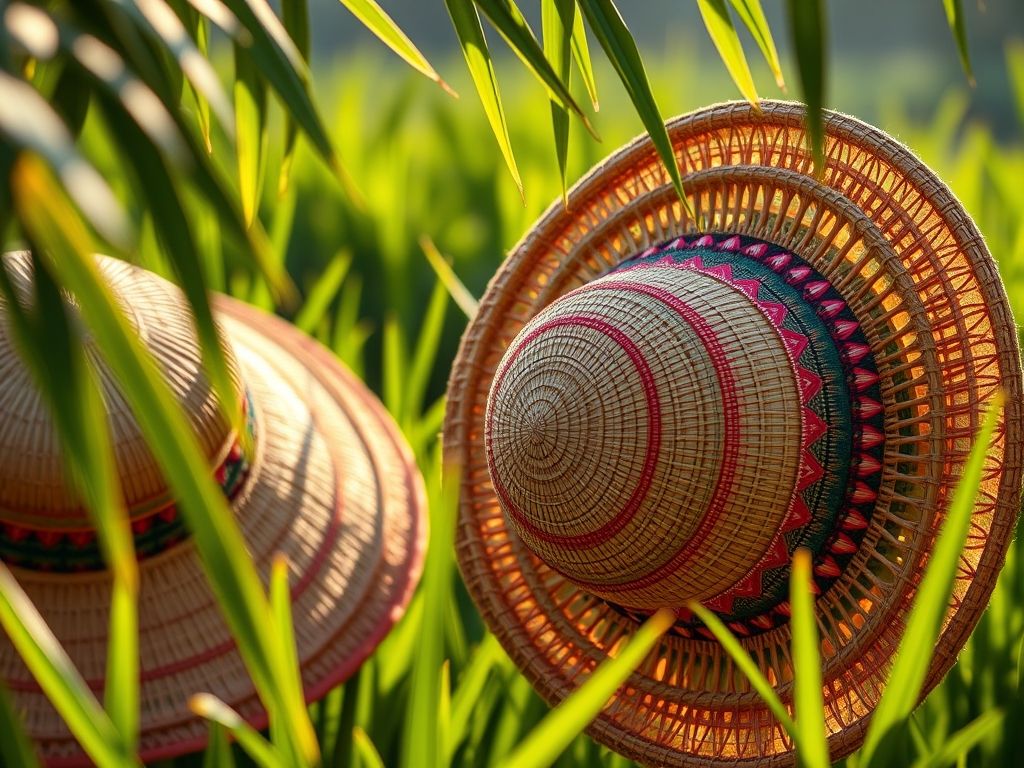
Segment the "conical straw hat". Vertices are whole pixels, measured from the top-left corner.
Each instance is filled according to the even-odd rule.
[[[249,453],[220,411],[205,375],[187,301],[173,284],[129,264],[101,256],[97,264],[142,341],[155,358],[187,414],[232,507],[254,561],[265,575],[276,552],[288,555],[297,647],[306,699],[317,699],[352,673],[402,615],[420,575],[427,527],[423,481],[397,428],[371,393],[326,350],[281,320],[221,295],[214,303],[253,439]],[[266,715],[205,580],[197,556],[154,459],[98,350],[87,341],[86,354],[98,372],[115,442],[116,460],[140,558],[141,757],[153,761],[203,747],[207,729],[186,707],[191,694],[210,690],[259,727],[266,724]],[[102,696],[111,587],[86,515],[65,477],[55,431],[0,313],[0,553],[92,688]],[[90,764],[6,638],[0,632],[0,673],[46,763],[55,767]],[[32,278],[30,257],[18,252],[0,260],[23,295],[28,295]]]
[[[906,149],[879,131],[846,116],[826,114],[825,173],[813,175],[799,106],[764,102],[760,113],[747,104],[725,104],[677,118],[668,127],[694,216],[681,205],[651,142],[642,136],[597,167],[536,223],[498,271],[466,332],[451,376],[445,430],[446,459],[462,468],[457,552],[465,582],[490,628],[537,690],[553,705],[571,693],[660,606],[676,609],[677,623],[588,729],[597,740],[639,762],[661,765],[792,765],[793,743],[709,632],[684,605],[699,600],[726,621],[789,707],[794,696],[787,595],[791,555],[799,545],[812,550],[829,746],[835,759],[861,744],[869,715],[878,702],[917,586],[985,408],[1001,386],[1007,395],[939,641],[930,661],[925,693],[946,673],[987,603],[1014,528],[1021,487],[1021,375],[1016,333],[1002,285],[977,229],[946,187]]]

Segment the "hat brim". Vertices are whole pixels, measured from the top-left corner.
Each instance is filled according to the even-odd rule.
[[[1015,328],[1001,282],[975,226],[946,187],[911,152],[876,129],[838,113],[825,115],[827,169],[816,179],[804,141],[803,108],[793,104],[763,101],[760,113],[745,103],[725,104],[678,118],[667,126],[696,220],[681,206],[651,141],[643,135],[597,167],[534,225],[493,278],[465,335],[451,375],[445,429],[446,460],[462,469],[457,551],[463,577],[488,625],[534,687],[553,705],[566,697],[639,628],[638,621],[576,587],[535,557],[509,527],[492,485],[486,462],[484,417],[490,385],[503,354],[519,330],[551,302],[654,245],[696,232],[742,234],[786,247],[850,293],[846,301],[863,318],[872,317],[869,336],[879,368],[888,445],[879,500],[860,548],[835,584],[817,599],[826,721],[832,759],[847,755],[861,743],[869,716],[878,702],[916,589],[981,417],[999,387],[1008,397],[985,462],[984,478],[941,633],[928,669],[923,695],[947,672],[988,601],[1013,531],[1020,497],[1022,457],[1020,361]],[[716,642],[672,634],[666,636],[587,729],[597,740],[642,763],[665,765],[792,765],[793,743]],[[741,641],[789,707],[793,698],[789,626],[784,625]]]
[[[233,346],[253,404],[258,440],[250,474],[232,505],[252,558],[265,579],[274,553],[283,552],[289,559],[293,620],[305,697],[314,701],[352,674],[404,613],[422,570],[427,531],[425,491],[410,449],[377,399],[325,349],[284,321],[226,297],[216,297],[215,308],[226,337]],[[141,686],[139,754],[145,760],[165,759],[202,748],[207,741],[207,726],[188,710],[187,701],[194,692],[209,691],[224,700],[258,728],[268,719],[209,588],[193,544],[187,541],[140,563],[139,632]],[[103,691],[111,583],[107,574],[49,574],[15,568],[17,578],[95,692]],[[9,643],[0,674],[7,682],[44,761],[53,767],[90,764]]]

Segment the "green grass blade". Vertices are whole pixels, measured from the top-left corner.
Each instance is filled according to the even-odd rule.
[[[283,717],[297,733],[300,721],[308,716],[304,708],[297,712],[279,693],[286,684],[275,677],[273,641],[265,635],[271,609],[235,520],[181,408],[135,334],[117,308],[113,297],[98,272],[87,232],[37,159],[25,158],[15,168],[18,212],[29,234],[48,251],[47,267],[59,275],[61,284],[76,296],[82,315],[102,349],[113,374],[121,381],[133,384],[122,390],[182,512],[206,575],[261,698],[272,717]]]
[[[202,768],[235,768],[234,756],[226,729],[216,722],[208,721],[209,739],[204,754]]]
[[[405,395],[403,416],[407,431],[411,431],[422,415],[423,403],[430,377],[432,373],[438,365],[438,353],[446,314],[449,304],[449,298],[446,288],[441,282],[437,280],[425,313],[420,321],[420,333],[415,344],[412,363],[409,369]]]
[[[523,186],[512,148],[494,67],[476,8],[471,0],[445,0],[453,25],[486,116],[504,159],[521,197],[523,196]]]
[[[186,0],[194,10],[206,18],[215,25],[227,36],[232,39],[239,33],[241,26],[237,18],[221,0]]]
[[[207,153],[212,155],[213,149],[211,133],[212,132],[209,102],[202,93],[197,90],[190,84],[190,88],[196,104],[196,110],[197,120]],[[196,47],[202,57],[209,57],[209,21],[197,12],[193,12],[192,15],[194,19],[190,31],[196,42]]]
[[[376,747],[364,729],[356,725],[353,729],[353,742],[356,752],[362,761],[364,768],[385,768],[385,764]]]
[[[383,372],[384,386],[383,401],[390,413],[397,419],[401,418],[403,411],[405,399],[405,387],[406,383],[405,364],[407,357],[407,349],[401,326],[396,316],[388,315],[385,320],[383,342]]]
[[[127,750],[134,751],[138,731],[139,709],[139,670],[137,604],[138,578],[133,544],[115,464],[104,405],[92,371],[85,358],[82,340],[73,328],[64,297],[37,256],[33,257],[34,295],[31,312],[20,306],[5,271],[0,270],[0,289],[6,301],[7,313],[28,367],[48,409],[60,439],[65,464],[92,521],[105,560],[113,576],[105,688],[105,707]]]
[[[584,683],[544,718],[501,764],[502,768],[539,768],[550,765],[581,731],[597,716],[614,693],[636,669],[674,622],[674,615],[668,609],[661,609],[641,625],[629,642],[617,655],[601,663]]]
[[[403,743],[415,747],[402,749],[400,768],[439,768],[444,764],[438,725],[438,703],[440,699],[440,671],[444,662],[444,639],[441,631],[424,631],[412,663],[407,711],[402,734]],[[424,600],[424,617],[443,617],[445,606],[452,600],[454,560],[450,554],[453,548],[460,473],[453,469],[441,476],[440,445],[435,443],[426,474],[429,506],[432,514],[429,545],[420,589]]]
[[[103,177],[79,153],[66,127],[43,97],[26,83],[0,70],[0,133],[16,148],[29,150],[43,157],[60,179],[64,189],[93,227],[107,240],[121,247],[128,247],[134,235],[133,229],[120,204]]]
[[[730,75],[742,94],[755,108],[759,108],[759,100],[750,70],[737,33],[724,0],[696,0],[707,31]]]
[[[215,723],[229,732],[251,759],[261,768],[288,768],[289,764],[275,747],[266,740],[230,707],[218,698],[208,693],[199,693],[192,696],[188,703],[190,709],[198,716]]]
[[[192,39],[183,23],[167,4],[158,0],[112,0],[115,4],[122,8],[152,35],[162,43],[163,47],[174,59],[191,86],[212,109],[221,125],[230,135],[232,116],[229,100],[209,59],[205,57]]]
[[[962,0],[943,0],[943,3],[948,24],[955,40],[961,64],[969,83],[973,87],[975,82],[969,53],[965,19]]]
[[[599,103],[596,80],[590,55],[588,42],[582,14],[577,9],[574,18],[571,41],[572,55],[577,68],[580,73],[594,110],[599,112]]]
[[[569,86],[571,73],[570,64],[572,33],[577,15],[575,0],[542,0],[542,32],[544,47],[544,54],[551,63],[555,74]],[[552,98],[550,105],[557,161],[562,191],[563,204],[567,206],[567,163],[569,132],[569,117],[565,107]]]
[[[823,108],[826,89],[826,35],[825,10],[823,0],[787,0],[787,8],[792,39],[796,57],[802,96],[807,108],[807,114],[805,119],[813,160],[815,172],[820,175],[824,166],[824,141]]]
[[[562,106],[578,115],[587,129],[595,139],[599,139],[586,116],[569,91],[568,85],[553,68],[525,19],[513,0],[475,0],[476,4],[484,13],[531,73],[547,88],[550,98],[559,102]]]
[[[101,768],[116,768],[142,765],[131,754],[114,724],[93,695],[35,607],[4,564],[0,562],[0,621],[13,645],[63,720],[89,757]]]
[[[866,768],[875,765],[874,758],[885,759],[884,742],[889,732],[900,727],[915,707],[931,660],[931,654],[922,651],[934,647],[947,609],[961,555],[968,531],[988,449],[1002,408],[1003,396],[1001,392],[993,397],[952,496],[946,516],[934,545],[931,558],[920,583],[893,666],[889,674],[883,695],[873,715],[861,753],[860,764]]]
[[[438,709],[438,764],[442,766],[450,764],[448,756],[451,752],[450,745],[452,723],[451,718],[451,675],[450,671],[451,663],[447,658],[442,664],[440,672]]]
[[[462,672],[451,700],[451,726],[445,763],[450,765],[455,753],[468,734],[477,703],[481,697],[485,686],[502,653],[500,646],[493,634],[487,632]]]
[[[352,253],[347,250],[341,250],[335,256],[321,274],[306,298],[302,308],[295,319],[295,325],[308,334],[312,334],[316,327],[326,315],[330,304],[336,297],[349,271],[352,261]]]
[[[98,93],[96,100],[110,131],[124,154],[132,156],[132,173],[128,176],[138,198],[145,201],[164,251],[168,256],[192,310],[205,370],[219,397],[220,408],[228,421],[241,430],[241,406],[229,368],[225,351],[210,307],[202,265],[203,255],[195,239],[189,217],[182,206],[181,196],[171,175],[172,159],[162,155],[160,146],[141,127],[132,124],[131,116],[121,102],[116,102],[104,93]],[[146,88],[140,82],[137,88]]]
[[[441,254],[431,239],[423,235],[420,239],[420,245],[430,265],[441,282],[445,287],[455,303],[463,312],[470,321],[474,318],[478,310],[479,304],[455,273],[451,265]]]
[[[755,691],[790,736],[797,740],[798,732],[793,720],[775,690],[750,656],[719,618],[701,604],[691,601],[687,605],[709,629],[739,669],[746,677]]]
[[[327,131],[309,92],[309,74],[307,65],[279,19],[265,0],[224,0],[251,37],[251,45],[247,46],[247,51],[254,61],[255,67],[274,90],[289,113],[307,136],[316,150],[335,174],[352,201],[361,207],[362,196],[340,161],[333,147]],[[245,42],[236,37],[236,42]]]
[[[579,5],[587,19],[588,23],[615,69],[669,174],[680,200],[689,210],[689,204],[683,189],[681,176],[672,145],[649,83],[636,43],[612,0],[579,0]]]
[[[373,0],[339,0],[365,26],[414,69],[436,83],[452,96],[458,96],[441,77],[418,49],[387,13]]]
[[[91,99],[92,89],[91,85],[79,68],[67,65],[61,73],[49,102],[56,110],[67,127],[71,135],[76,137],[80,134],[86,118]]]
[[[285,689],[280,692],[292,708],[306,712],[292,617],[289,584],[289,566],[286,556],[279,554],[274,556],[271,566],[269,595],[273,622],[272,627],[277,646],[277,679]],[[312,723],[308,716],[290,724],[290,729],[281,728],[290,749],[294,748],[294,761],[300,765],[319,765],[320,753]]]
[[[309,9],[307,0],[282,0],[281,6],[282,14],[282,23],[303,59],[308,62],[310,57],[310,30]],[[278,182],[278,197],[283,196],[287,190],[298,133],[298,126],[290,114],[286,114],[284,146],[280,166]]]
[[[24,730],[21,719],[16,713],[13,707],[10,695],[5,685],[0,680],[0,733],[5,734],[0,740],[0,765],[17,766],[21,768],[40,768],[40,764],[34,748]]]
[[[730,0],[735,11],[754,39],[766,61],[779,88],[785,90],[785,84],[777,51],[772,34],[763,10],[760,0]]]
[[[1006,46],[1007,71],[1013,93],[1015,106],[1017,111],[1019,125],[1024,125],[1024,41],[1018,40],[1010,40]]]
[[[991,734],[995,732],[1003,725],[1005,714],[1002,710],[994,709],[983,713],[953,734],[945,738],[941,746],[933,753],[920,758],[913,763],[912,768],[942,768],[952,764],[959,763],[974,746]]]
[[[264,174],[267,137],[266,124],[266,87],[251,58],[236,44],[234,48],[235,77],[234,82],[234,96],[237,170],[239,182],[239,192],[245,224],[250,227],[257,214]]]
[[[820,644],[814,609],[814,600],[811,588],[811,575],[812,563],[810,551],[799,547],[793,557],[790,584],[790,596],[792,631],[792,654],[794,670],[794,690],[795,724],[799,733],[797,757],[804,768],[827,768],[830,764],[824,717],[825,709],[822,690]]]

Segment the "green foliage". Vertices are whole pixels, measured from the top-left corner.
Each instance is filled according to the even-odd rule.
[[[577,733],[590,712],[576,711],[570,730],[558,725],[579,699],[534,731],[548,711],[481,623],[458,579],[452,553],[454,499],[443,485],[437,439],[443,415],[443,386],[463,319],[445,293],[451,293],[467,316],[500,258],[547,203],[604,153],[643,128],[650,130],[678,189],[682,185],[657,104],[679,108],[677,74],[697,67],[683,58],[649,71],[611,0],[546,1],[543,50],[511,1],[447,0],[487,118],[438,91],[380,82],[376,64],[349,58],[341,88],[325,72],[316,89],[330,109],[323,112],[311,90],[307,5],[303,0],[284,0],[280,20],[264,0],[226,0],[222,2],[60,1],[42,6],[14,3],[4,7],[0,34],[0,222],[6,242],[29,241],[46,250],[45,272],[89,307],[85,319],[120,372],[149,437],[166,448],[160,459],[183,505],[207,568],[271,717],[270,737],[253,732],[220,701],[200,695],[192,706],[211,720],[211,751],[179,765],[313,764],[318,746],[325,765],[481,765],[506,760],[517,743],[546,761],[567,745],[544,736],[554,730],[572,738],[556,765],[624,766],[626,762]],[[424,582],[405,618],[354,678],[306,712],[297,699],[284,564],[276,564],[269,594],[260,585],[220,497],[196,460],[179,416],[87,266],[93,248],[132,258],[181,282],[193,304],[211,380],[224,382],[224,368],[206,299],[206,288],[225,289],[268,308],[285,299],[285,311],[378,387],[407,435],[428,481],[434,532]],[[970,749],[991,765],[1009,761],[1021,738],[1013,725],[1024,713],[1019,638],[1024,630],[1022,554],[1014,550],[986,615],[954,671],[918,711],[914,760],[925,766],[963,759]],[[0,592],[2,620],[95,760],[104,765],[133,764],[133,577],[122,522],[98,522],[105,553],[119,579],[112,611],[110,683],[102,706],[85,686],[7,573]],[[1002,264],[1018,314],[1024,314],[1024,211],[1018,191],[1024,160],[1020,147],[999,150],[985,129],[963,126],[963,114],[951,100],[926,132],[891,115],[888,122],[951,182],[981,225]],[[825,100],[822,4],[792,0],[790,14],[804,98],[811,106],[811,136],[816,110]],[[589,142],[565,109],[584,115],[571,91],[569,55],[596,111],[598,79],[619,78],[627,93],[605,92],[606,109],[599,124],[606,146]],[[372,1],[343,3],[415,69],[443,85],[435,71]],[[715,35],[747,98],[757,98],[726,4],[708,1]],[[505,83],[510,112],[506,118],[478,8],[527,64]],[[780,85],[779,56],[758,0],[730,0]],[[98,483],[90,507],[117,512],[100,500],[108,475],[71,419],[61,435],[86,474]],[[553,172],[547,116],[522,105],[539,78],[548,92],[560,175]],[[718,100],[726,85],[706,76],[684,86],[694,99]],[[89,384],[73,376],[71,389],[51,395],[55,407],[89,401]],[[212,65],[219,53],[234,53],[238,76],[226,90]],[[3,758],[29,765],[22,741],[2,739]],[[591,63],[586,27],[606,54],[596,67]],[[1024,81],[1020,47],[1010,54],[1018,85]],[[479,139],[490,131],[498,137],[501,155]],[[291,273],[306,299],[293,305]],[[0,725],[7,734],[10,714],[0,701]],[[507,164],[523,197],[500,171]],[[624,674],[635,658],[612,665]],[[98,410],[82,406],[83,421]]]

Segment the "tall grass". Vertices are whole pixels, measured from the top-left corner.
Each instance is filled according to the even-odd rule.
[[[292,182],[282,197],[271,183],[255,203],[268,230],[269,256],[290,272],[305,299],[286,311],[371,383],[405,431],[426,478],[432,519],[432,538],[424,580],[405,617],[353,679],[311,707],[310,716],[326,766],[471,766],[499,764],[549,712],[483,626],[457,575],[452,548],[455,503],[443,481],[438,442],[446,377],[465,318],[439,283],[423,249],[426,235],[472,294],[478,296],[505,253],[541,211],[561,193],[551,141],[547,102],[530,109],[517,107],[540,87],[527,76],[504,80],[509,133],[526,191],[525,204],[498,154],[480,139],[489,131],[484,115],[456,107],[441,93],[400,77],[381,81],[378,60],[347,58],[344,67],[321,77],[321,102],[333,142],[366,198],[358,205],[339,188],[331,174],[301,143],[293,162]],[[1020,665],[1024,627],[1024,554],[1016,543],[985,616],[950,675],[914,714],[896,749],[906,763],[947,764],[962,757],[950,737],[995,707],[1007,713],[1002,723],[982,722],[984,738],[965,760],[976,765],[1008,764],[1024,745],[1016,724],[1024,714],[1024,672]],[[965,119],[965,97],[953,93],[926,124],[910,122],[896,110],[886,114],[881,126],[903,139],[948,181],[976,218],[1000,264],[1018,317],[1024,317],[1024,197],[1017,192],[1024,169],[1024,146],[997,146],[986,128]],[[196,206],[194,229],[212,285],[268,307],[271,289],[222,233],[216,212]],[[605,143],[570,141],[566,164],[570,181],[642,127],[622,93],[612,89],[602,94],[602,110],[595,124]],[[574,736],[555,765],[623,767],[629,763],[583,736]],[[696,68],[684,50],[651,83],[667,113],[685,108],[672,72]],[[147,213],[137,212],[143,223],[138,259],[158,272],[172,274]],[[82,134],[87,153],[99,167],[117,170],[117,159],[92,115]],[[224,765],[230,752],[239,765],[252,764],[244,752],[217,737],[213,751],[164,764],[177,766]],[[692,99],[728,92],[721,81],[702,85]],[[273,179],[283,158],[270,155],[265,173]]]

